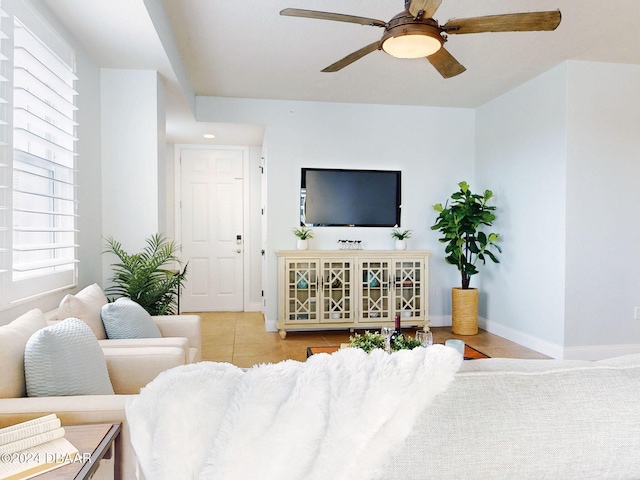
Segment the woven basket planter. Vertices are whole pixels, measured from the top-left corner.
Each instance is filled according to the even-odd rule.
[[[478,290],[474,288],[472,289],[452,288],[452,333],[460,335],[476,335],[478,332]]]

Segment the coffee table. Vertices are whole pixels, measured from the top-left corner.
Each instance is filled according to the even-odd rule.
[[[67,480],[74,479],[81,480],[90,479],[98,469],[100,460],[114,457],[114,480],[121,480],[121,433],[122,427],[121,423],[64,425],[65,433],[65,438],[77,448],[83,461],[75,462],[37,476],[37,480]]]
[[[328,353],[330,354],[335,352],[341,348],[343,348],[349,344],[343,344],[339,346],[332,346],[314,347],[316,346],[307,347],[307,359],[312,355],[320,353]],[[465,344],[465,348],[464,357],[465,360],[485,358],[490,358],[481,352]]]

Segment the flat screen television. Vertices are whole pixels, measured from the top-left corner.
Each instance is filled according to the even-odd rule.
[[[401,171],[301,168],[301,188],[300,203],[301,225],[317,226],[400,227],[401,207]]]

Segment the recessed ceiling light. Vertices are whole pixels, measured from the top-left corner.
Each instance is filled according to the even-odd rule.
[[[214,139],[215,137],[215,135],[213,134],[204,134],[203,137],[209,139]]]

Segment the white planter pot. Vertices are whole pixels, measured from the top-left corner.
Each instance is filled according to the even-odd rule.
[[[296,247],[297,245],[297,250],[308,250],[309,246],[309,242],[308,239],[298,239],[297,242]]]
[[[406,250],[407,246],[407,242],[406,239],[396,239],[395,242],[395,249],[398,250]]]

